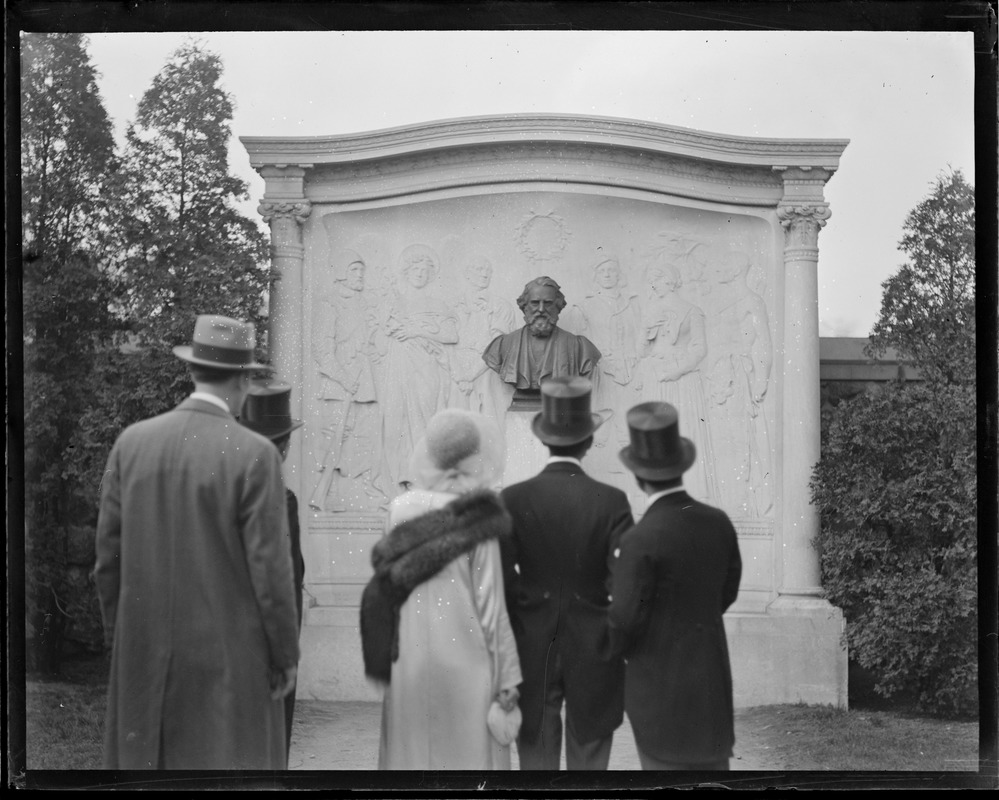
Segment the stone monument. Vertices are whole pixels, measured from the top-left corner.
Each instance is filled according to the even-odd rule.
[[[268,307],[271,362],[293,386],[294,416],[306,422],[285,464],[286,483],[309,501],[300,508],[307,591],[299,680],[302,696],[326,699],[374,699],[378,695],[364,681],[357,624],[360,592],[370,573],[369,548],[384,532],[386,503],[406,486],[409,453],[435,410],[451,405],[493,414],[504,429],[509,451],[505,484],[542,469],[545,454],[523,430],[530,415],[518,413],[547,371],[576,370],[594,383],[594,409],[606,417],[584,465],[591,474],[628,492],[636,517],[644,512],[644,497],[615,457],[627,432],[621,424],[630,405],[664,399],[679,407],[682,434],[695,442],[701,457],[685,483],[693,495],[727,511],[737,530],[745,569],[739,597],[726,616],[737,706],[803,701],[845,707],[847,662],[841,612],[823,599],[817,551],[818,513],[810,502],[809,477],[819,455],[818,233],[831,214],[822,192],[839,165],[846,140],[743,138],[625,119],[556,115],[506,115],[441,121],[331,138],[242,138],[252,164],[266,182],[259,212],[271,226],[273,281]],[[534,337],[515,320],[511,299],[521,295],[524,314],[532,316],[528,298],[543,310],[558,338]],[[564,361],[551,355],[551,346],[565,335],[574,355]],[[541,274],[555,285],[523,292]]]

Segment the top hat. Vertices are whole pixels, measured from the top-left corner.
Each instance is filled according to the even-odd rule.
[[[239,371],[250,370],[271,370],[270,366],[254,362],[255,332],[253,324],[218,315],[198,315],[191,345],[173,347],[173,353],[179,358],[190,363],[225,370]]]
[[[655,481],[667,481],[678,477],[693,465],[696,455],[696,448],[692,441],[679,435],[678,414],[675,407],[665,402],[646,402],[631,408],[626,416],[631,444],[620,451],[619,457],[626,467],[639,478]]]
[[[301,426],[304,422],[290,418],[290,401],[291,387],[287,384],[274,380],[262,380],[252,382],[241,411],[240,421],[244,426],[273,440],[280,438]]]
[[[532,431],[546,445],[566,446],[579,443],[591,436],[604,420],[599,414],[590,412],[592,385],[589,380],[581,377],[558,377],[545,380],[541,386],[542,409],[532,420]]]

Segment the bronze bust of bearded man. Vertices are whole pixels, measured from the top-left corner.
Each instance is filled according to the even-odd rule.
[[[516,303],[524,314],[525,325],[517,331],[497,336],[486,348],[482,357],[487,366],[498,374],[503,381],[516,387],[510,410],[536,410],[540,408],[540,388],[543,380],[554,377],[575,376],[590,377],[601,357],[601,353],[587,337],[570,333],[557,326],[559,315],[566,305],[566,300],[557,282],[545,275],[527,283]]]

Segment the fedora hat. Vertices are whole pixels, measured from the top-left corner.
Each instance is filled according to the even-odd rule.
[[[290,401],[291,387],[287,384],[274,380],[261,380],[252,382],[241,410],[240,421],[244,426],[273,440],[288,434],[302,425],[302,421],[292,419],[290,412]]]
[[[630,471],[640,478],[655,481],[664,481],[676,478],[692,466],[696,457],[696,448],[692,441],[679,435],[678,414],[675,407],[665,402],[647,402],[635,406],[629,410],[627,416],[630,444],[620,451],[619,458]]]
[[[191,345],[173,347],[174,355],[189,363],[225,370],[239,371],[248,370],[271,370],[270,366],[254,362],[255,329],[253,324],[218,315],[198,315],[196,322]]]
[[[544,381],[541,386],[542,409],[532,420],[532,429],[536,437],[547,445],[565,446],[579,443],[591,436],[604,420],[601,415],[590,411],[592,384],[589,380],[581,377],[556,377]]]

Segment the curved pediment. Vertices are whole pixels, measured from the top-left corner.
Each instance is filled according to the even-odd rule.
[[[476,193],[498,185],[539,187],[543,183],[586,191],[649,192],[714,202],[725,201],[757,206],[773,206],[784,193],[783,170],[795,168],[812,172],[812,178],[827,179],[837,167],[848,140],[746,138],[627,119],[570,115],[515,114],[442,120],[362,133],[322,137],[241,137],[253,167],[267,179],[275,171],[291,167],[309,170],[304,193],[313,202],[350,203],[442,192]]]
[[[622,118],[557,114],[509,114],[448,119],[353,134],[317,137],[240,137],[255,169],[270,165],[316,166],[357,160],[380,159],[453,148],[492,147],[503,144],[531,144],[541,148],[564,145],[581,144],[710,160],[725,164],[755,166],[805,166],[835,170],[848,139],[789,139],[742,137]]]

